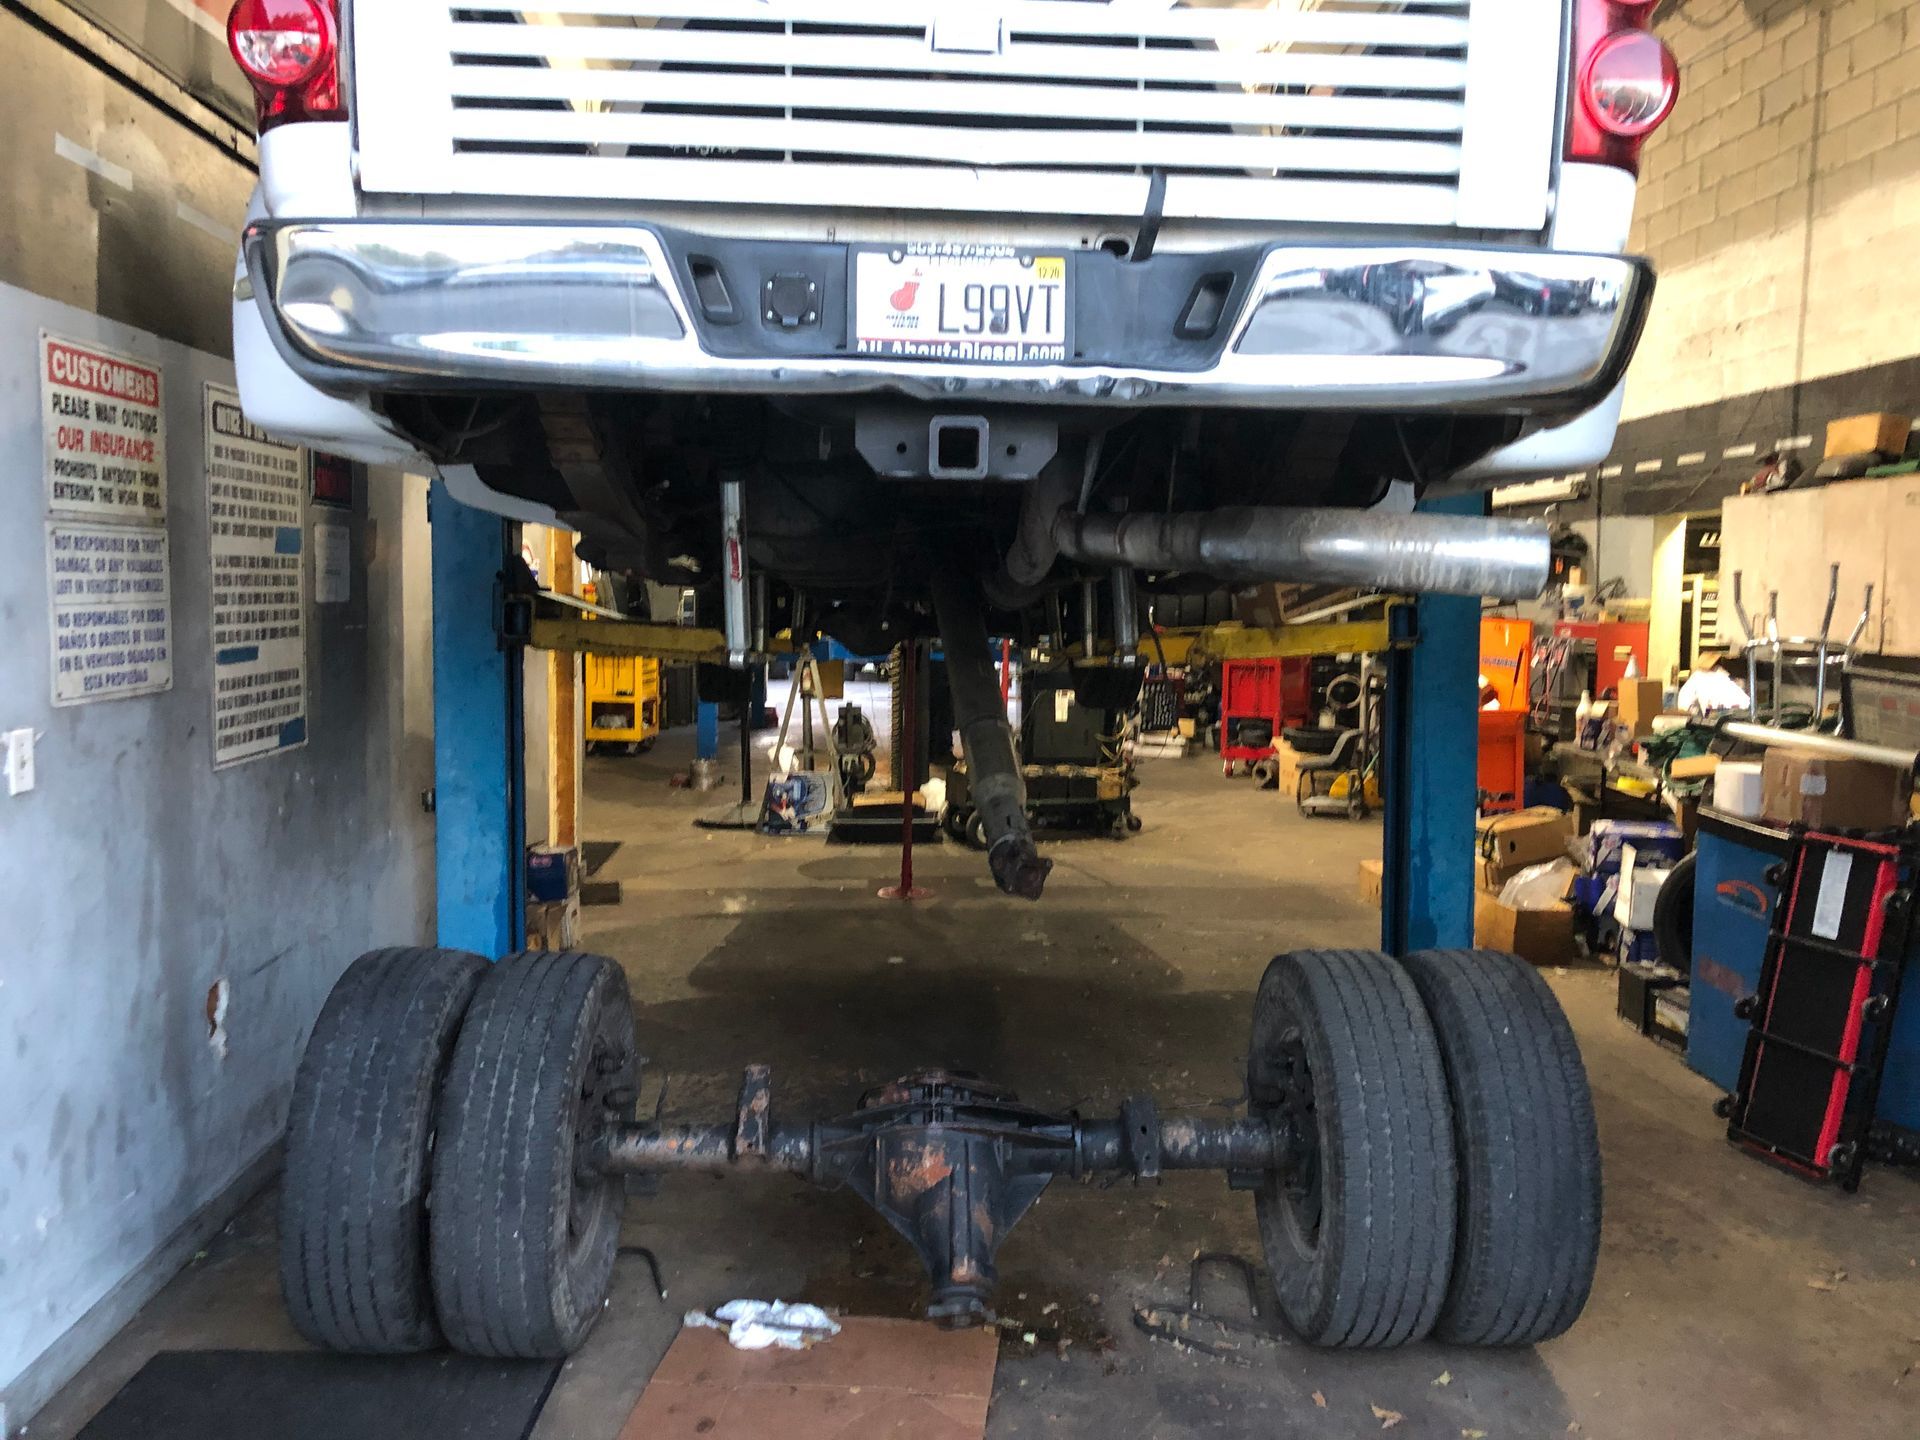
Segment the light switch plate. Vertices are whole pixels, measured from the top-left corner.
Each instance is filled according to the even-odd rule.
[[[8,731],[4,737],[4,766],[9,796],[16,796],[32,790],[35,785],[34,732],[30,727]]]

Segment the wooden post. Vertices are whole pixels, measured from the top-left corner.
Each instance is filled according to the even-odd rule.
[[[579,775],[583,733],[579,699],[580,657],[572,652],[553,651],[548,654],[547,756],[548,760],[548,846],[557,849],[573,848],[578,845]],[[579,587],[572,532],[554,527],[546,532],[545,564],[547,588],[558,594],[577,595]]]

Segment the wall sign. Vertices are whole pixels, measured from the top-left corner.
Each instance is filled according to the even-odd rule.
[[[211,591],[214,764],[220,768],[305,745],[307,723],[304,564],[306,466],[303,450],[277,442],[246,420],[235,391],[209,382],[203,393],[212,577]]]
[[[345,604],[351,599],[351,540],[349,528],[343,521],[330,519],[316,522],[313,527],[314,595],[316,605]]]
[[[52,704],[59,706],[151,694],[172,688],[172,644],[169,540],[165,528],[55,521],[46,525],[52,644]]]
[[[167,483],[162,371],[157,364],[134,359],[96,345],[64,339],[43,331],[41,335],[41,386],[48,508],[52,514],[164,525],[166,517]]]
[[[353,463],[346,458],[324,452],[314,451],[310,458],[311,481],[310,494],[314,504],[349,509],[352,503]]]

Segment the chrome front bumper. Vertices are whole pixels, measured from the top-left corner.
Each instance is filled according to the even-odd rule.
[[[896,360],[848,353],[720,355],[705,345],[661,234],[639,225],[331,221],[254,223],[243,239],[249,282],[275,342],[300,376],[330,392],[506,386],[815,395],[887,392],[931,402],[1181,405],[1304,409],[1451,410],[1555,415],[1588,408],[1614,388],[1632,354],[1654,285],[1650,267],[1633,257],[1449,246],[1281,245],[1266,252],[1218,351],[1204,368],[1138,368],[1108,364],[974,364]]]

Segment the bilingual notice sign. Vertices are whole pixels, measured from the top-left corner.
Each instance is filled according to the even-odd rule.
[[[59,706],[156,693],[170,688],[172,681],[169,539],[163,527],[55,522],[48,522],[48,556],[53,648],[52,703]]]

